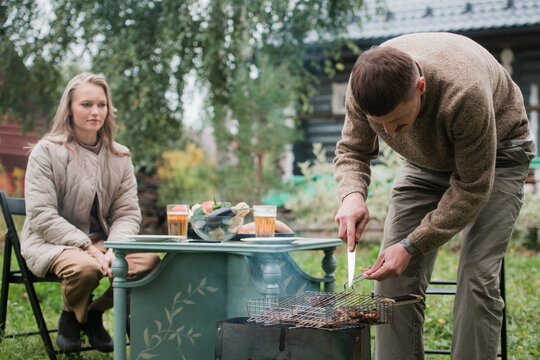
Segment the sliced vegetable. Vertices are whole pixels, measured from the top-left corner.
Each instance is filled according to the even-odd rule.
[[[206,213],[210,213],[213,209],[213,207],[215,203],[216,202],[211,200],[209,201],[203,202],[201,205],[204,210]]]
[[[208,213],[208,217],[227,216],[231,216],[235,215],[231,207],[223,207],[212,211],[209,215]]]

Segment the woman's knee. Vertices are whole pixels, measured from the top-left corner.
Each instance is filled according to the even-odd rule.
[[[95,284],[97,285],[102,277],[103,277],[100,265],[98,262],[92,259],[86,259],[88,260],[83,260],[77,263],[72,266],[72,280],[76,281],[80,283]]]
[[[160,262],[159,256],[153,253],[141,253],[137,254],[130,254],[131,256],[126,256],[126,261],[127,259],[129,269],[128,271],[127,280],[131,281],[140,279],[144,277],[149,274],[152,270],[156,268]]]

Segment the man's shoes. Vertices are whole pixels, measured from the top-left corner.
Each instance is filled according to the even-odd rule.
[[[90,344],[98,350],[102,352],[112,352],[114,348],[112,339],[106,330],[103,325],[102,319],[103,311],[97,310],[88,310],[88,319],[86,323],[81,325],[82,329],[88,337]]]
[[[68,353],[77,352],[81,352],[81,339],[80,335],[81,325],[77,320],[74,312],[62,311],[61,315],[58,322],[58,330],[56,342],[60,349],[64,352]]]

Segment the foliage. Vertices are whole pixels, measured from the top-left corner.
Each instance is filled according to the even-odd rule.
[[[519,243],[528,247],[537,249],[540,245],[538,233],[540,230],[540,193],[536,192],[526,193],[524,197],[524,202],[517,220],[514,227],[514,237]]]
[[[30,130],[36,121],[51,115],[59,94],[54,80],[61,77],[56,65],[57,58],[51,50],[46,48],[47,39],[36,29],[36,22],[40,17],[41,13],[37,10],[37,2],[30,0],[11,0],[0,3],[0,65],[0,121],[21,121],[24,130]]]
[[[198,22],[191,16],[190,7],[195,5],[194,1],[89,2],[81,0],[59,0],[51,2],[55,13],[53,32],[55,38],[63,38],[75,35],[73,42],[78,42],[85,46],[85,54],[91,58],[91,68],[94,72],[103,73],[109,82],[115,104],[119,110],[118,117],[121,128],[117,139],[132,149],[134,163],[140,169],[150,170],[163,151],[173,148],[182,135],[181,104],[175,100],[181,98],[184,82],[184,76],[193,66],[191,62],[194,56],[191,29],[196,30]]]
[[[537,325],[540,320],[540,311],[537,305],[537,299],[540,294],[540,253],[511,248],[505,257],[508,348],[508,358],[514,360],[530,360],[537,359],[540,351],[540,334]],[[425,348],[434,349],[450,349],[452,334],[452,316],[453,296],[429,296],[426,300],[424,342]],[[441,280],[451,280],[456,278],[459,253],[455,251],[447,244],[440,249],[434,268],[432,279]],[[309,252],[292,252],[291,255],[304,271],[310,275],[320,277],[324,275],[321,268],[322,251],[318,252]],[[380,244],[360,242],[356,254],[357,274],[361,272],[363,268],[373,264],[377,258]],[[347,278],[347,263],[346,248],[342,246],[336,250],[337,267],[335,271],[336,279],[336,291],[340,291]],[[370,294],[374,287],[374,282],[365,280],[355,286],[355,292],[362,294]],[[433,360],[437,357],[425,357]]]
[[[222,169],[222,177],[226,179],[224,191],[228,193],[227,198],[242,195],[237,199],[258,203],[262,194],[278,185],[279,174],[275,164],[286,143],[299,139],[284,109],[291,108],[294,112],[299,105],[302,111],[308,110],[308,100],[313,92],[316,82],[313,73],[308,72],[306,60],[310,60],[309,64],[315,71],[325,67],[330,70],[334,64],[324,64],[319,62],[318,54],[308,54],[310,36],[320,42],[325,56],[332,51],[337,55],[343,43],[342,34],[355,10],[362,7],[362,1],[323,2],[310,0],[300,2],[280,1],[269,2],[259,0],[246,2],[222,0],[210,2],[208,7],[209,31],[219,34],[205,50],[208,56],[203,56],[203,75],[209,84],[209,99],[213,111],[209,113],[220,151],[224,153],[230,153],[232,140],[236,162]],[[229,119],[235,124],[230,127]]]
[[[22,197],[24,183],[24,171],[19,168],[15,167],[11,173],[6,171],[2,164],[0,164],[0,190],[4,190],[8,196],[18,197]]]
[[[172,203],[185,203],[192,204],[215,198],[216,194],[217,176],[215,172],[215,161],[207,158],[202,149],[193,144],[188,144],[184,151],[171,151],[163,153],[160,161],[158,164],[157,174],[161,182],[158,190],[159,204],[163,206]]]
[[[313,145],[314,162],[309,161],[298,163],[299,167],[306,183],[300,185],[301,187],[293,190],[293,196],[285,202],[284,207],[292,212],[295,218],[295,225],[299,226],[306,229],[319,229],[322,223],[327,231],[337,231],[337,226],[334,220],[334,217],[338,210],[341,203],[337,195],[336,183],[333,178],[333,166],[326,159],[326,151],[319,142]]]
[[[337,224],[335,224],[334,217],[342,203],[337,196],[337,186],[333,178],[333,166],[326,161],[326,153],[321,144],[314,144],[313,151],[316,161],[299,163],[300,170],[307,183],[302,188],[293,190],[294,195],[285,203],[285,207],[293,212],[296,219],[296,224],[304,228],[319,228],[321,224],[325,224],[325,229],[329,231],[337,231]],[[380,142],[380,153],[376,164],[371,165],[371,181],[368,198],[366,203],[370,212],[370,219],[384,222],[388,207],[390,196],[390,185],[401,169],[401,160],[398,154],[391,149],[387,144]]]
[[[10,1],[0,9],[14,16],[3,16],[2,29],[7,29],[5,43],[11,45],[27,67],[30,77],[39,80],[39,92],[47,94],[66,85],[58,68],[67,64],[78,63],[89,70],[104,74],[109,82],[121,125],[118,139],[132,150],[134,163],[138,169],[150,170],[163,152],[175,147],[183,132],[181,99],[184,91],[186,73],[197,73],[201,85],[208,88],[208,112],[218,138],[231,119],[240,119],[239,108],[233,104],[243,81],[244,90],[258,83],[241,72],[260,71],[262,58],[267,60],[265,73],[275,75],[279,71],[290,78],[288,85],[292,90],[292,97],[282,102],[275,98],[274,108],[287,107],[292,102],[301,104],[305,110],[316,83],[312,72],[325,70],[329,73],[344,66],[339,62],[340,51],[345,44],[346,29],[352,18],[360,22],[365,14],[360,11],[365,7],[362,0],[323,1],[315,0],[294,1],[282,0],[276,1],[254,0],[250,1],[228,0],[199,1],[195,0],[153,0],[105,2],[90,2],[83,0],[52,0],[48,2],[54,15],[47,26],[42,26],[39,38],[29,36],[32,28],[31,21],[14,21],[21,13],[34,18],[39,17],[36,12],[24,10],[34,2],[26,0]],[[225,141],[219,141],[221,153],[232,152],[229,134],[225,133]],[[13,98],[22,94],[23,90],[19,87],[13,91]],[[250,120],[257,123],[263,114]],[[243,124],[238,129],[239,134],[244,131]]]
[[[399,155],[384,142],[380,142],[379,152],[379,156],[376,161],[371,165],[371,182],[368,195],[366,202],[370,215],[370,219],[384,222],[389,207],[391,186],[394,179],[398,176],[402,166],[402,160]]]
[[[228,161],[221,162],[220,178],[228,180],[221,182],[220,192],[224,198],[255,203],[260,203],[261,195],[278,186],[281,178],[278,164],[280,155],[289,144],[300,138],[293,120],[287,114],[287,109],[294,103],[293,78],[284,65],[273,66],[265,56],[259,58],[256,73],[247,63],[237,71],[231,84],[231,94],[228,104],[217,106],[218,112],[228,112],[228,121],[214,121],[214,128],[219,147],[224,148],[234,143],[232,158]]]

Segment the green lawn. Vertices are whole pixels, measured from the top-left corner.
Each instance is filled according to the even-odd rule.
[[[511,248],[506,258],[508,321],[508,346],[510,359],[538,359],[540,350],[540,334],[537,325],[540,321],[540,311],[538,305],[540,294],[540,254]],[[427,300],[425,344],[429,348],[449,348],[451,339],[451,319],[453,296],[431,296]],[[32,313],[22,286],[12,285],[10,292],[7,333],[23,329],[29,330],[35,327]],[[33,336],[14,339],[4,339],[0,345],[0,360],[25,359],[45,359],[46,355],[39,336]],[[59,284],[38,284],[38,292],[49,327],[55,327],[61,308],[62,303]],[[440,252],[433,275],[433,279],[455,279],[458,254],[447,245]],[[322,276],[321,267],[322,252],[301,252],[293,255],[304,271],[315,276]],[[357,252],[358,274],[364,266],[372,264],[377,257],[378,245],[372,244],[361,244]],[[340,247],[336,253],[337,262],[336,277],[336,290],[340,291],[346,279],[346,264],[345,247]],[[59,359],[113,359],[112,354],[102,354],[96,351],[92,351],[72,356],[59,356]],[[372,281],[363,281],[354,289],[360,293],[370,293],[373,287]],[[112,311],[108,311],[104,318],[106,327],[112,331]],[[449,359],[449,356],[427,356],[426,359]],[[107,286],[106,282],[102,282],[101,291]]]
[[[540,321],[540,309],[538,305],[540,296],[540,253],[511,248],[505,258],[508,329],[508,349],[509,359],[523,360],[528,359],[535,360],[539,358],[540,348],[540,331],[537,325]],[[438,296],[432,295],[427,298],[427,307],[425,315],[425,334],[424,339],[425,347],[431,349],[449,349],[451,342],[453,296]],[[432,278],[434,280],[451,280],[456,278],[458,258],[459,254],[448,244],[440,250]],[[322,253],[315,256],[311,253],[294,253],[293,256],[306,272],[314,276],[323,276],[320,265]],[[357,274],[361,273],[362,268],[374,263],[378,254],[379,246],[375,244],[360,244],[357,250]],[[347,278],[347,259],[344,247],[340,247],[336,252],[337,263],[336,276],[336,291],[340,291]],[[364,280],[354,287],[356,293],[370,293],[373,289],[373,282]],[[428,355],[425,359],[450,359],[445,355]]]

